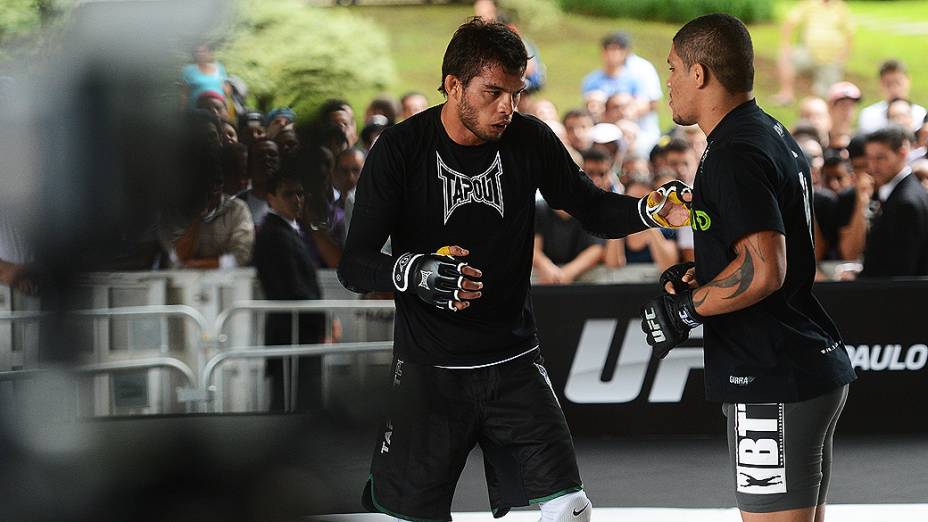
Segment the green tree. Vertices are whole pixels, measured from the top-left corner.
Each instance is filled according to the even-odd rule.
[[[0,61],[4,61],[10,58],[16,51],[22,50],[30,54],[34,54],[43,42],[40,29],[48,28],[61,20],[70,10],[73,6],[74,0],[1,0],[0,5]]]
[[[562,6],[565,11],[597,16],[622,17],[646,20],[656,20],[670,22],[685,22],[699,16],[715,12],[724,12],[739,18],[748,24],[772,20],[774,0],[560,0]]]
[[[302,118],[310,116],[325,98],[341,97],[357,91],[374,92],[382,90],[394,80],[395,72],[385,33],[372,22],[344,10],[312,7],[295,0],[248,0],[240,4],[238,17],[229,32],[227,43],[216,52],[229,73],[240,76],[248,85],[253,104],[262,111],[279,106],[292,106]]]

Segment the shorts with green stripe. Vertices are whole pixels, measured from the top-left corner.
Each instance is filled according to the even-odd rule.
[[[582,489],[573,444],[567,424],[536,351],[504,363],[477,369],[446,369],[394,360],[393,385],[385,424],[377,439],[370,474],[362,499],[366,509],[408,520],[449,520],[454,490],[471,450],[478,444],[482,450],[490,504],[495,517],[503,517],[511,508],[543,502]]]

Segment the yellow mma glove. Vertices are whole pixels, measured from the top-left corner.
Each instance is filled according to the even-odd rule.
[[[644,224],[651,228],[682,228],[691,226],[691,214],[690,209],[692,198],[692,188],[679,180],[672,180],[662,185],[644,197],[639,200],[639,214]]]

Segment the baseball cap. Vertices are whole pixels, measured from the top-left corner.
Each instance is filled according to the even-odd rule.
[[[291,123],[295,122],[297,118],[295,111],[289,107],[281,107],[272,109],[266,116],[266,121],[271,122],[278,116],[283,116]]]
[[[861,91],[857,86],[852,83],[845,81],[844,81],[833,84],[829,89],[828,96],[828,102],[833,103],[842,99],[851,99],[858,102],[861,98]]]
[[[600,123],[593,126],[590,131],[590,136],[594,143],[609,143],[622,140],[623,135],[621,129],[617,126],[611,123]]]

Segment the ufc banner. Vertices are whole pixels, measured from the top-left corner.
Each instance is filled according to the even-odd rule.
[[[642,304],[658,292],[657,283],[612,285],[535,286],[531,291],[546,368],[573,432],[586,435],[724,434],[724,417],[719,403],[709,403],[704,399],[702,336],[701,328],[692,331],[689,340],[660,361],[653,359],[640,327],[639,311]],[[852,362],[859,377],[851,386],[848,401],[838,426],[841,433],[928,433],[928,416],[921,414],[928,391],[928,308],[923,297],[928,293],[928,280],[825,283],[815,285],[815,293],[841,330]]]

